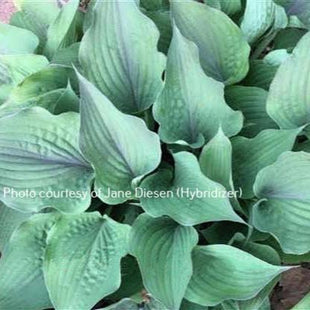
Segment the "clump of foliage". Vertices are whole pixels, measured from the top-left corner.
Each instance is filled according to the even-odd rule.
[[[207,0],[203,3],[191,0],[94,0],[80,4],[78,0],[41,2],[22,0],[9,25],[0,23],[0,216],[0,309],[9,310],[24,309],[88,310],[93,308],[114,309],[202,310],[207,309],[269,309],[269,295],[282,273],[296,265],[310,260],[310,86],[310,2],[305,0],[246,0]],[[309,309],[309,297],[295,309]],[[212,196],[198,193],[218,193]]]

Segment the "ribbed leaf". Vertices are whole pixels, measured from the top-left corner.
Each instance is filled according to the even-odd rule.
[[[141,270],[144,284],[148,292],[170,309],[179,309],[182,300],[188,283],[192,274],[191,254],[192,248],[198,243],[198,236],[195,230],[190,227],[184,227],[165,217],[155,219],[143,213],[135,222],[132,229],[130,247],[131,253],[136,256]]]
[[[197,246],[193,251],[193,275],[190,282],[185,296],[188,300],[202,305],[213,306],[225,300],[232,299],[242,300],[252,298],[257,294],[274,278],[282,272],[288,270],[290,267],[284,267],[271,265],[243,251],[228,245],[211,245],[207,246]]]
[[[242,135],[249,137],[253,137],[263,130],[268,129],[278,128],[277,124],[271,119],[267,113],[266,108],[266,103],[268,92],[263,89],[256,87],[232,86],[225,89],[225,98],[227,102],[233,109],[240,110],[243,114],[245,118],[244,126],[240,133]]]
[[[309,92],[310,86],[310,59],[309,55],[310,45],[310,32],[302,37],[292,54],[280,67],[271,85],[267,103],[267,112],[281,128],[295,128],[310,123],[310,112],[309,114],[310,100]]]
[[[310,251],[310,197],[309,193],[310,179],[310,154],[303,152],[294,153],[292,152],[286,152],[272,165],[267,167],[258,173],[254,186],[254,190],[257,197],[263,199],[253,208],[253,224],[259,230],[271,233],[276,237],[285,253],[298,254],[303,254]]]
[[[159,33],[154,23],[140,12],[135,0],[121,1],[123,0],[105,0],[103,1],[97,1],[93,9],[93,21],[82,40],[80,51],[80,61],[86,77],[98,87],[111,101],[114,105],[124,112],[133,113],[145,110],[153,104],[162,88],[162,83],[161,76],[165,66],[165,57],[157,51],[157,45],[159,37]]]
[[[8,206],[24,212],[38,211],[45,207],[53,207],[64,212],[80,212],[86,210],[90,203],[90,186],[93,176],[92,170],[79,151],[78,142],[79,116],[75,113],[70,113],[54,116],[42,108],[34,108],[20,112],[17,116],[0,119],[0,143],[1,147],[0,158],[0,174],[1,200]],[[70,191],[74,191],[73,196],[69,196]]]
[[[218,10],[197,2],[188,0],[173,0],[171,4],[172,11],[172,15],[177,26],[185,37],[192,41],[198,46],[200,55],[200,62],[206,74],[211,77],[226,84],[233,84],[243,79],[248,70],[248,58],[250,49],[242,34],[241,30],[225,14]]]
[[[133,195],[133,180],[140,178],[154,170],[159,164],[161,155],[160,144],[158,136],[154,133],[148,130],[144,122],[140,119],[136,117],[124,114],[117,109],[100,91],[83,77],[79,76],[80,82],[81,100],[81,117],[80,144],[81,150],[94,167],[96,175],[95,188],[100,199],[109,204],[117,204],[128,200]],[[123,192],[128,191],[130,197],[113,197],[109,194],[111,191],[120,190]]]
[[[282,7],[278,6],[271,0],[262,0],[258,1],[254,0],[246,0],[246,6],[242,22],[241,23],[241,29],[245,35],[249,43],[253,43],[256,41],[268,31],[274,30],[278,30],[280,28],[285,28],[287,22],[278,25],[279,21],[275,20],[278,18],[278,14],[281,13],[285,15],[285,13]],[[276,12],[281,11],[283,12]]]
[[[93,306],[102,298],[115,291],[120,285],[120,259],[127,254],[128,245],[127,238],[130,227],[116,222],[106,216],[102,217],[100,214],[96,213],[84,213],[80,215],[63,216],[56,224],[49,237],[43,269],[47,288],[53,304],[56,309],[88,310]]]
[[[0,23],[0,43],[1,41],[0,50],[0,54],[8,55],[17,54],[24,54],[33,53],[36,49],[39,43],[38,38],[31,32],[27,30],[10,25],[6,24]]]
[[[24,221],[32,215],[28,213],[23,213],[13,209],[7,207],[3,204],[0,201],[0,252],[3,252],[4,247],[10,238],[15,229]]]
[[[51,59],[54,55],[59,49],[64,48],[70,45],[76,41],[76,33],[74,28],[75,24],[75,20],[77,12],[79,5],[79,0],[70,0],[62,9],[57,16],[53,23],[49,26],[47,36],[47,40],[44,51],[44,54]]]
[[[186,143],[194,147],[201,147],[205,140],[210,140],[217,132],[220,125],[227,136],[232,136],[239,132],[242,127],[242,116],[240,112],[234,111],[227,106],[224,100],[224,85],[205,75],[199,64],[199,56],[197,47],[183,36],[175,26],[174,33],[172,42],[169,50],[165,86],[163,91],[157,101],[153,110],[155,119],[160,123],[160,129],[159,133],[163,141],[169,143],[179,142],[180,143]]]
[[[6,247],[0,260],[0,288],[0,308],[8,310],[13,309],[39,310],[51,307],[51,305],[44,282],[42,268],[42,263],[46,247],[47,239],[47,234],[56,221],[57,216],[50,214],[41,214],[34,216],[23,224],[15,231]]]
[[[226,189],[218,183],[214,182],[208,178],[201,172],[198,161],[193,154],[186,152],[181,152],[173,155],[175,162],[175,170],[173,175],[169,169],[162,170],[146,178],[140,185],[139,195],[143,209],[152,216],[157,217],[164,215],[168,215],[182,225],[194,225],[205,222],[214,221],[226,220],[238,222],[244,222],[233,210],[228,198],[224,196],[226,193]],[[164,196],[155,197],[155,195],[149,197],[145,194],[141,195],[141,188],[146,193],[149,191],[160,196],[162,192]]]
[[[301,129],[287,130],[267,129],[258,134],[255,138],[250,139],[243,137],[236,137],[232,139],[233,153],[233,176],[235,187],[237,188],[241,187],[242,191],[242,198],[252,198],[254,195],[252,187],[254,183],[257,173],[263,168],[275,162],[279,155],[284,152],[292,149],[296,138],[300,130]]]

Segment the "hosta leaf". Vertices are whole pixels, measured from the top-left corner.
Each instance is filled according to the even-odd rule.
[[[15,4],[20,11],[16,12],[11,18],[10,23],[16,26],[27,29],[34,33],[40,40],[40,50],[44,46],[47,38],[47,34],[48,28],[56,18],[60,10],[61,6],[61,2],[56,0],[44,2],[29,0],[14,0]]]
[[[117,204],[125,201],[132,197],[113,197],[110,194],[111,191],[119,190],[123,192],[129,192],[129,196],[133,195],[133,180],[140,178],[154,170],[159,164],[161,155],[160,144],[158,136],[154,133],[148,130],[143,120],[136,117],[124,114],[117,109],[100,91],[83,77],[79,75],[81,98],[81,115],[80,146],[83,153],[92,164],[96,172],[95,188],[100,199],[105,202],[111,204]]]
[[[196,304],[188,301],[189,300],[183,299],[182,304],[180,310],[208,310],[208,307]]]
[[[3,204],[0,201],[0,252],[3,252],[4,247],[8,241],[14,230],[24,221],[32,215],[28,213],[23,213],[7,207]]]
[[[191,227],[184,227],[165,217],[155,219],[143,213],[135,222],[133,226],[130,240],[130,252],[137,258],[142,274],[143,280],[146,290],[165,305],[168,309],[179,309],[182,300],[188,283],[192,274],[191,255],[192,248],[198,243],[198,236],[195,230]]]
[[[220,128],[216,136],[207,144],[203,148],[200,155],[199,160],[201,170],[206,176],[212,180],[221,184],[228,190],[232,190],[232,148],[230,140],[228,139]]]
[[[121,264],[121,285],[118,290],[111,295],[107,297],[107,299],[116,300],[132,296],[137,293],[142,292],[143,288],[143,284],[141,275],[138,264],[135,258],[132,255],[128,255],[122,259]]]
[[[111,101],[114,105],[124,112],[133,113],[145,110],[153,104],[162,88],[162,83],[161,76],[165,66],[165,56],[157,51],[157,45],[159,37],[159,33],[153,22],[140,12],[135,0],[129,0],[125,2],[120,0],[105,0],[96,2],[93,11],[93,21],[82,40],[80,51],[80,61],[86,77],[98,87]]]
[[[249,137],[254,137],[260,132],[265,129],[273,129],[278,128],[277,124],[271,119],[267,113],[266,108],[266,104],[268,92],[263,89],[256,87],[232,86],[225,89],[225,98],[227,102],[232,108],[236,110],[240,110],[243,114],[245,118],[244,126],[240,133],[242,135]]]
[[[15,231],[6,247],[0,260],[0,288],[0,309],[12,309],[39,310],[52,307],[51,305],[44,282],[42,268],[42,263],[46,247],[47,239],[47,234],[56,221],[57,216],[50,214],[42,214],[34,216],[23,224]]]
[[[142,206],[146,212],[155,217],[165,215],[169,216],[182,225],[195,225],[204,222],[226,220],[240,222],[244,222],[233,210],[229,202],[229,199],[225,196],[226,192],[225,188],[221,185],[209,179],[201,172],[198,161],[193,154],[186,152],[181,152],[173,155],[175,162],[175,170],[173,175],[169,169],[162,170],[146,178],[140,185],[144,192],[150,191],[159,195],[163,192],[165,196],[155,197],[155,194],[151,197],[139,193]]]
[[[31,54],[27,54],[25,55],[0,55],[0,81],[4,83],[6,82],[15,85],[19,84],[24,78],[42,69],[48,65],[48,60],[43,56]]]
[[[39,43],[38,38],[31,32],[27,30],[10,25],[6,24],[0,23],[0,40],[1,44],[0,49],[0,55],[3,54],[7,55],[16,54],[24,54],[33,53],[36,49]]]
[[[242,198],[252,198],[254,195],[252,187],[254,183],[257,173],[263,168],[275,162],[279,155],[285,151],[292,150],[296,137],[301,129],[287,130],[266,129],[253,138],[251,139],[239,136],[232,139],[233,153],[233,175],[235,187],[237,188],[241,187],[242,191]]]
[[[292,152],[286,152],[272,165],[267,167],[258,173],[254,186],[254,191],[257,197],[263,199],[253,208],[253,223],[256,228],[262,231],[271,233],[276,237],[285,253],[296,254],[304,254],[310,250],[310,209],[309,204],[310,198],[309,194],[310,178],[310,154],[303,152],[294,153]]]
[[[292,308],[292,310],[302,310],[306,309],[310,307],[310,293],[308,293],[299,303]]]
[[[231,136],[239,132],[242,127],[242,116],[240,112],[234,111],[227,106],[224,100],[224,85],[205,75],[199,64],[198,48],[191,42],[181,35],[178,29],[174,26],[174,33],[172,42],[169,50],[165,86],[154,107],[154,117],[160,124],[159,134],[164,142],[171,143],[177,142],[182,143],[186,143],[194,147],[200,147],[204,144],[204,140],[210,140],[217,132],[220,126],[226,135]]]
[[[145,11],[144,14],[150,18],[156,25],[158,29],[160,32],[160,37],[158,43],[158,50],[166,54],[169,48],[172,36],[172,28],[170,15],[171,15],[169,10],[159,10],[157,11]]]
[[[247,76],[243,82],[244,85],[249,86],[254,86],[265,89],[265,90],[269,90],[270,85],[281,63],[283,63],[289,56],[286,50],[275,50],[269,53],[264,59],[260,59],[254,60],[250,62],[250,69]]]
[[[48,30],[47,37],[47,41],[45,46],[44,53],[51,59],[54,55],[59,49],[67,47],[76,41],[77,37],[76,32],[74,28],[75,24],[75,19],[79,5],[79,0],[70,0],[61,10],[56,18],[50,26]]]
[[[58,110],[64,112],[72,110],[77,112],[79,103],[77,98],[72,89],[69,82],[73,70],[59,66],[49,66],[29,76],[21,83],[13,89],[4,105],[1,106],[0,111],[0,116],[4,116],[16,113],[23,109],[38,106],[43,107],[53,113]],[[69,99],[67,96],[67,102],[61,102],[62,96],[69,93]]]
[[[248,0],[246,2],[246,6],[242,22],[241,23],[241,29],[245,35],[249,43],[253,43],[257,40],[269,30],[270,32],[270,28],[277,28],[277,20],[276,22],[277,14],[277,10],[282,10],[284,9],[278,6],[271,0],[262,0],[258,1]],[[286,23],[279,26],[279,28],[286,28]],[[285,12],[282,13],[285,15]]]
[[[140,5],[144,8],[149,11],[156,11],[165,9],[169,9],[169,0],[140,0]]]
[[[274,48],[277,49],[285,49],[291,52],[303,35],[307,33],[307,30],[303,29],[295,28],[287,28],[282,30],[281,30],[277,35],[274,40]]]
[[[258,258],[264,261],[274,265],[279,265],[281,262],[280,257],[277,252],[277,251],[272,248],[271,246],[254,242],[248,241],[246,237],[242,234],[240,233],[236,233],[230,242],[232,245],[244,251],[249,253]]]
[[[128,298],[126,298],[119,301],[119,302],[107,307],[99,309],[97,310],[139,310],[139,307],[137,303],[132,300]]]
[[[0,103],[5,102],[10,93],[17,84],[21,82],[26,77],[42,69],[48,65],[48,60],[44,57],[39,55],[29,54],[22,54],[20,55],[15,54],[11,55],[0,55]]]
[[[102,217],[100,214],[96,213],[84,213],[80,215],[63,216],[56,224],[49,237],[43,269],[47,287],[52,303],[56,309],[71,309],[88,310],[97,303],[100,299],[116,290],[120,285],[120,259],[127,254],[128,245],[127,242],[127,237],[130,227],[116,222],[106,216]]]
[[[20,112],[17,116],[0,119],[0,143],[1,147],[0,160],[0,184],[1,188],[0,197],[5,204],[20,211],[27,212],[38,211],[45,207],[53,207],[64,212],[80,212],[86,210],[90,203],[90,186],[93,176],[92,170],[79,151],[78,142],[79,116],[75,113],[67,113],[55,117],[45,110],[40,108],[34,108]],[[70,195],[65,191],[74,191]]]
[[[226,84],[232,84],[237,82],[244,78],[248,70],[248,58],[250,49],[242,34],[241,30],[231,21],[229,17],[220,11],[203,4],[193,1],[185,0],[173,0],[171,4],[172,11],[172,15],[177,26],[185,37],[194,42],[199,47],[200,60],[202,67],[207,75]]]
[[[242,5],[241,0],[204,0],[205,3],[210,6],[218,9],[222,11],[228,15],[231,16],[237,13],[242,9]]]
[[[80,43],[74,43],[68,47],[60,49],[61,50],[56,51],[51,61],[52,64],[62,65],[64,66],[71,67],[73,63],[74,67],[79,67],[78,53],[80,47]]]
[[[284,7],[287,14],[287,15],[292,16],[297,16],[300,21],[306,26],[310,29],[310,5],[309,1],[305,0],[275,0],[274,2]]]
[[[309,111],[310,101],[309,91],[310,87],[310,60],[309,56],[310,42],[310,32],[309,34],[304,35],[297,45],[292,54],[280,67],[271,85],[267,103],[267,112],[281,128],[294,128],[310,123],[310,117]]]
[[[189,284],[185,297],[190,301],[203,305],[212,306],[229,299],[243,300],[252,298],[256,295],[274,278],[282,272],[288,270],[289,267],[274,266],[263,261],[243,251],[228,245],[210,245],[208,246],[198,246],[194,248],[192,256],[193,260],[193,275]]]

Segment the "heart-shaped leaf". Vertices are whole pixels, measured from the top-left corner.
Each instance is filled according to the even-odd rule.
[[[258,135],[251,139],[239,136],[232,139],[233,155],[233,176],[235,187],[242,189],[242,197],[247,199],[253,197],[254,195],[252,187],[254,183],[257,173],[263,168],[275,162],[279,155],[284,152],[292,149],[296,138],[301,129],[286,130],[266,129],[259,133]]]
[[[130,252],[137,258],[141,271],[145,287],[153,296],[164,304],[169,309],[179,309],[182,300],[188,283],[192,274],[191,254],[192,248],[198,243],[198,236],[196,231],[191,227],[184,227],[165,217],[155,219],[143,213],[135,222],[132,229],[130,243]]]
[[[73,112],[55,116],[41,108],[34,108],[21,112],[13,117],[2,118],[0,124],[0,143],[1,147],[0,158],[0,199],[8,206],[24,212],[34,212],[46,207],[53,207],[64,212],[74,213],[84,211],[90,205],[90,187],[93,176],[93,171],[80,152],[78,146],[79,115]]]
[[[310,112],[309,114],[310,100],[309,92],[310,84],[310,63],[309,59],[310,41],[310,32],[309,34],[304,35],[295,48],[292,54],[279,68],[271,85],[267,103],[267,111],[271,118],[282,128],[296,128],[308,124],[310,121]]]
[[[199,64],[199,59],[198,50],[195,44],[182,36],[178,29],[174,26],[174,33],[168,55],[165,86],[153,109],[155,119],[160,123],[160,129],[159,133],[163,141],[169,143],[179,142],[180,143],[186,143],[194,147],[201,147],[206,139],[207,142],[216,134],[220,126],[226,135],[231,136],[237,134],[242,127],[242,114],[233,110],[226,105],[224,98],[224,85],[205,75]]]
[[[47,235],[57,219],[57,215],[51,214],[39,214],[32,217],[18,228],[13,234],[9,242],[6,246],[3,252],[3,256],[0,260],[0,288],[0,309],[14,309],[37,310],[48,308],[52,306],[44,283],[42,267],[42,263],[46,247],[47,239]]]
[[[120,285],[120,259],[127,254],[128,246],[127,240],[130,228],[128,225],[120,224],[111,219],[106,216],[102,217],[98,212],[94,213],[84,213],[80,215],[64,216],[58,220],[49,237],[44,263],[44,276],[49,294],[52,302],[56,309],[72,309],[87,310],[91,308],[102,298],[117,290]]]
[[[93,17],[93,21],[82,40],[80,51],[80,61],[86,77],[98,87],[111,101],[115,106],[124,112],[129,113],[133,113],[145,110],[153,104],[162,88],[162,83],[161,76],[164,70],[165,64],[165,56],[157,51],[157,45],[159,37],[159,32],[153,22],[140,12],[135,0],[121,1],[123,0],[105,0],[103,1],[97,1],[92,11]]]
[[[226,84],[233,84],[243,79],[248,70],[248,59],[250,48],[245,40],[241,31],[227,15],[218,10],[197,2],[188,0],[173,0],[171,4],[173,18],[177,26],[185,37],[193,42],[198,46],[201,64],[206,74],[211,77]]]
[[[100,199],[105,202],[111,204],[117,204],[125,201],[133,197],[133,188],[132,183],[135,179],[140,178],[154,170],[160,162],[161,152],[159,139],[156,134],[148,130],[143,120],[139,118],[120,112],[99,90],[83,77],[79,74],[81,98],[81,115],[80,146],[83,153],[87,159],[91,162],[94,167],[96,176],[95,184],[95,188]],[[111,191],[119,191],[124,195],[119,195],[113,196]]]
[[[273,279],[281,273],[289,269],[290,267],[275,266],[267,263],[243,251],[228,245],[210,245],[208,246],[198,246],[194,248],[192,256],[193,262],[193,275],[190,282],[185,296],[189,301],[208,306],[213,306],[229,299],[243,300],[252,298],[256,295]]]
[[[141,184],[138,193],[143,209],[155,218],[166,214],[182,225],[194,225],[205,222],[226,220],[238,222],[244,222],[233,210],[228,199],[226,190],[223,186],[209,179],[201,172],[198,161],[193,154],[186,152],[181,152],[173,155],[175,162],[175,170],[173,175],[170,170],[164,169],[146,178]],[[151,197],[148,193],[152,193]]]
[[[285,253],[298,254],[303,254],[310,251],[310,197],[309,193],[310,179],[310,154],[303,152],[294,153],[292,152],[286,152],[272,165],[265,168],[258,173],[254,186],[254,191],[257,197],[262,199],[261,202],[254,206],[253,213],[253,224],[259,230],[271,233],[276,237]]]

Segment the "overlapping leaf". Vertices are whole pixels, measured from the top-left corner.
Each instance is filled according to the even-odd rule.
[[[81,96],[81,115],[80,146],[83,153],[92,164],[95,170],[96,177],[95,184],[95,188],[100,199],[110,204],[117,204],[125,201],[133,197],[133,181],[140,178],[154,170],[159,164],[161,155],[160,144],[158,136],[154,133],[148,130],[143,120],[136,117],[124,114],[117,109],[100,91],[83,77],[79,75]],[[129,192],[129,197],[120,196],[112,197],[109,193],[113,191]]]
[[[243,135],[247,137],[253,137],[263,130],[266,129],[273,129],[278,128],[277,124],[271,119],[267,113],[266,108],[266,104],[268,92],[261,88],[255,87],[236,86],[232,86],[225,89],[225,98],[227,102],[233,109],[240,110],[243,114],[245,118],[244,125],[239,135]]]
[[[21,83],[14,88],[12,90],[6,102],[0,107],[0,116],[5,116],[15,114],[24,109],[36,106],[42,107],[48,110],[52,113],[57,113],[71,111],[78,111],[79,102],[77,97],[71,87],[70,78],[72,75],[72,69],[67,68],[60,66],[49,66],[29,76]],[[71,79],[71,83],[75,81]]]
[[[226,189],[220,184],[213,181],[208,178],[201,172],[198,161],[191,153],[185,152],[181,152],[173,155],[175,162],[174,176],[170,170],[164,169],[148,177],[141,183],[139,192],[141,203],[144,210],[152,216],[157,217],[164,215],[168,215],[180,224],[187,225],[193,225],[204,222],[226,220],[240,222],[244,222],[233,210],[226,195]],[[149,197],[145,194],[140,194],[141,188],[145,192],[157,193],[158,197],[155,196]]]
[[[310,221],[310,209],[309,205],[310,198],[309,194],[310,178],[310,154],[303,152],[294,153],[292,152],[286,152],[280,156],[278,160],[272,165],[267,167],[258,173],[254,186],[254,191],[257,197],[263,199],[253,208],[253,223],[259,230],[271,233],[277,238],[284,252],[294,254],[303,254],[309,252],[310,248],[310,229],[309,225]]]
[[[75,42],[77,35],[75,29],[75,25],[77,12],[79,5],[79,0],[70,0],[62,9],[57,16],[53,23],[49,26],[47,34],[47,41],[44,50],[44,52],[50,59],[59,49],[67,47]]]
[[[0,260],[0,288],[0,309],[14,309],[39,310],[51,307],[51,303],[44,283],[42,267],[42,263],[44,256],[47,240],[47,235],[50,229],[55,223],[57,216],[52,214],[39,215],[35,215],[30,219],[24,223],[15,231],[6,247]]]
[[[129,226],[118,223],[106,216],[102,217],[99,213],[83,213],[85,214],[70,216],[63,216],[56,224],[49,237],[44,264],[44,276],[51,300],[56,309],[71,309],[88,310],[97,303],[100,299],[116,290],[120,285],[120,259],[127,254],[128,246],[127,238],[129,231]]]
[[[174,33],[168,55],[168,59],[165,86],[153,109],[155,119],[160,123],[159,134],[164,142],[171,143],[176,142],[189,144],[193,147],[201,147],[206,139],[207,142],[216,134],[220,125],[227,136],[232,136],[239,132],[242,127],[242,116],[240,112],[234,111],[227,106],[224,99],[224,85],[205,75],[200,66],[198,51],[197,47],[183,36],[175,26]]]
[[[179,309],[182,300],[188,283],[192,274],[191,253],[192,249],[196,244],[198,240],[198,236],[195,230],[191,227],[184,227],[165,217],[155,219],[143,213],[135,222],[132,229],[130,248],[131,253],[136,256],[141,270],[144,284],[146,288],[153,296],[164,304],[169,309]]]
[[[233,153],[233,176],[235,187],[237,188],[241,187],[242,191],[242,198],[252,198],[254,195],[252,187],[254,183],[257,173],[263,168],[275,162],[279,155],[286,151],[292,150],[296,138],[300,130],[300,129],[285,130],[267,129],[259,133],[258,135],[251,139],[239,136],[232,139]]]
[[[288,270],[289,267],[274,266],[263,261],[243,251],[228,245],[211,245],[207,246],[197,246],[193,251],[193,275],[189,284],[185,297],[191,301],[202,305],[213,306],[226,300],[231,299],[242,300],[251,298],[258,294],[269,282],[282,272]]]
[[[16,210],[7,207],[3,204],[0,201],[0,252],[3,252],[3,250],[10,237],[15,229],[24,221],[32,215],[28,213],[26,213],[20,212]]]
[[[195,43],[199,47],[200,62],[206,74],[211,77],[226,84],[232,84],[237,82],[244,78],[248,70],[248,58],[250,49],[242,34],[241,30],[234,24],[227,15],[218,10],[197,2],[188,0],[173,0],[171,4],[172,15],[176,25],[184,36]]]
[[[105,0],[103,1],[97,1],[93,9],[93,21],[83,38],[80,50],[80,60],[86,77],[98,87],[111,101],[114,105],[124,112],[133,113],[145,110],[153,104],[162,88],[162,82],[161,78],[165,65],[165,56],[157,51],[157,45],[159,37],[159,33],[154,23],[140,12],[135,0],[122,1],[120,0]]]
[[[310,59],[309,55],[310,43],[310,32],[302,37],[291,55],[280,67],[271,85],[267,103],[267,112],[281,128],[296,128],[308,124],[310,120],[309,108],[310,104],[309,87],[310,89]]]
[[[246,6],[242,22],[241,23],[241,29],[244,33],[249,43],[253,43],[266,33],[267,31],[271,31],[270,28],[277,31],[277,28],[285,28],[286,26],[287,20],[284,9],[281,7],[276,5],[272,0],[268,0],[254,1],[248,0],[246,2]],[[276,19],[280,19],[279,21]]]
[[[70,113],[54,116],[42,108],[34,108],[21,112],[13,117],[2,118],[0,122],[0,143],[1,147],[0,156],[0,199],[8,206],[24,212],[38,211],[45,207],[53,207],[64,212],[82,212],[90,205],[90,187],[93,176],[92,169],[81,154],[78,147],[79,116],[75,113]],[[74,192],[69,196],[70,191]]]
[[[10,25],[6,24],[0,23],[0,43],[1,41],[0,50],[0,54],[8,55],[17,54],[24,54],[33,53],[36,49],[39,43],[38,38],[31,32],[27,30]]]

